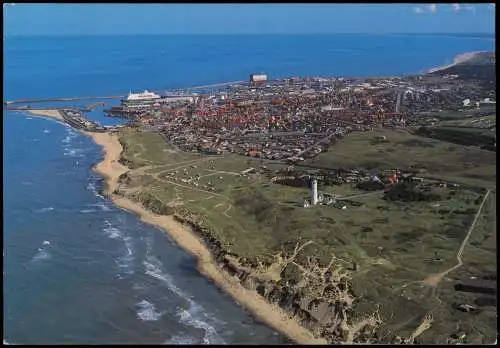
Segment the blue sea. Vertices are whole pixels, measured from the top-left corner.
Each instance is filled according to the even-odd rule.
[[[177,246],[167,233],[141,222],[133,215],[117,208],[97,193],[103,182],[90,168],[103,157],[101,151],[90,139],[55,121],[15,112],[4,111],[4,183],[4,339],[11,343],[35,344],[48,343],[107,343],[152,344],[174,343],[269,344],[290,343],[281,335],[260,323],[196,271],[194,260]],[[359,35],[199,36],[42,37],[7,37],[4,42],[4,100],[28,98],[123,95],[130,90],[161,90],[247,79],[252,72],[265,72],[272,78],[299,76],[379,76],[417,73],[452,62],[456,55],[464,52],[495,49],[494,38],[438,35]],[[88,116],[105,124],[116,124],[118,120],[104,117],[100,107]]]

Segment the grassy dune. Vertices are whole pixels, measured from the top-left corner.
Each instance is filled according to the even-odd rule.
[[[354,133],[340,141],[327,152],[320,154],[317,158],[307,161],[311,164],[334,168],[366,168],[370,169],[403,168],[418,170],[424,175],[434,176],[457,180],[461,182],[492,188],[496,186],[496,156],[494,152],[481,151],[450,143],[414,135],[402,130],[397,131],[381,129],[368,133]],[[385,136],[386,140],[376,140],[376,138]]]
[[[298,205],[307,194],[307,188],[294,188],[273,184],[264,174],[238,175],[241,171],[250,167],[259,168],[260,161],[232,155],[206,157],[198,154],[178,152],[166,145],[161,136],[149,133],[122,133],[120,140],[124,147],[122,158],[132,169],[119,190],[136,200],[147,199],[166,213],[189,216],[208,229],[225,250],[236,256],[243,263],[272,262],[273,258],[283,250],[290,252],[298,239],[314,242],[303,249],[295,262],[304,265],[308,256],[317,256],[321,264],[326,265],[334,254],[347,269],[355,262],[360,267],[351,273],[352,290],[359,301],[353,306],[353,316],[361,316],[381,305],[380,311],[385,321],[380,333],[390,341],[396,335],[407,337],[419,324],[425,315],[434,315],[434,326],[418,338],[423,343],[446,343],[458,322],[477,342],[492,343],[495,336],[491,312],[482,312],[475,316],[457,311],[452,304],[465,300],[464,295],[453,290],[452,281],[476,272],[484,273],[497,269],[491,265],[495,254],[493,221],[495,217],[494,198],[490,198],[464,255],[465,266],[450,274],[435,290],[421,281],[456,264],[456,254],[479,205],[482,194],[461,188],[436,188],[434,192],[442,197],[439,201],[401,203],[384,200],[381,196],[367,196],[355,200],[364,205],[343,210],[325,206],[304,209]],[[496,177],[495,154],[464,149],[458,146],[397,131],[381,130],[370,133],[357,133],[350,135],[311,162],[322,166],[350,168],[382,168],[411,167],[422,170],[425,175],[451,177],[492,187]],[[361,193],[356,187],[344,186],[322,186],[319,190],[349,195]],[[297,281],[298,269],[289,265],[280,273],[281,282]],[[181,181],[198,177],[198,186]],[[386,141],[375,141],[375,136],[386,136]]]

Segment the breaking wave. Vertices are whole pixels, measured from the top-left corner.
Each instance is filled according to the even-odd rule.
[[[33,262],[38,262],[49,259],[51,256],[50,252],[48,251],[50,247],[50,243],[49,241],[45,241],[42,243],[43,247],[39,248],[38,247],[38,252],[35,254],[31,260]]]
[[[89,213],[96,212],[96,210],[92,209],[83,209],[79,211],[81,212],[79,213]]]
[[[55,210],[54,209],[53,207],[45,207],[47,208],[43,208],[35,210],[36,213],[41,213],[51,211]]]
[[[40,248],[39,247],[37,254],[34,255],[32,259],[33,262],[37,262],[45,260],[50,258],[51,256],[51,255],[47,250]]]
[[[173,280],[169,274],[163,273],[161,269],[162,265],[160,260],[151,255],[147,255],[146,259],[143,263],[145,267],[145,273],[159,280],[166,285],[168,289],[184,300],[189,303],[189,309],[179,308],[176,314],[179,318],[181,323],[204,331],[203,342],[198,343],[215,344],[225,344],[226,342],[220,337],[212,324],[216,322],[220,322],[204,310],[204,308],[193,300],[189,295],[185,293],[174,284]]]
[[[111,208],[109,207],[104,203],[100,202],[100,203],[91,204],[88,206],[94,206],[99,208],[103,211],[111,211]]]
[[[71,127],[66,127],[67,135],[62,141],[62,143],[67,144],[69,144],[71,141],[72,140],[77,137],[78,134],[71,129]]]
[[[98,192],[96,187],[94,183],[88,183],[87,186],[87,190],[90,191],[96,196],[102,199],[104,199],[104,197]]]
[[[172,337],[163,344],[179,345],[190,344],[195,344],[199,343],[197,339],[193,337],[189,336],[181,335],[177,335]]]
[[[110,222],[109,224],[109,221],[105,220],[105,225],[106,223],[107,227],[103,229],[103,230],[108,237],[112,239],[118,239],[122,237],[121,231],[118,229],[112,226]]]
[[[125,250],[126,248],[124,255],[120,256],[116,261],[117,264],[120,269],[127,274],[130,275],[134,274],[134,251],[132,242],[130,237],[126,236],[128,237],[123,238],[123,239],[125,243]]]
[[[156,310],[155,306],[152,303],[145,300],[143,300],[136,304],[139,308],[138,312],[137,310],[137,315],[141,320],[146,321],[155,321],[159,320],[164,313],[165,312],[160,312]]]
[[[43,133],[49,133],[51,132],[47,129],[44,129]]]
[[[93,204],[88,204],[84,206],[88,207],[90,208],[82,209],[80,211],[80,213],[91,213],[101,211],[111,211],[112,209],[104,203],[97,203]],[[88,186],[89,191],[95,191],[95,188],[91,186],[90,190]],[[95,209],[95,208],[99,208],[100,209]]]
[[[86,156],[83,154],[82,153],[83,150],[82,149],[78,149],[67,146],[67,147],[64,148],[64,155],[72,157],[75,157],[82,158]]]
[[[121,240],[124,242],[124,253],[119,257],[115,260],[116,264],[120,269],[123,272],[128,275],[134,274],[134,261],[135,257],[134,252],[134,245],[131,237],[123,235],[122,231],[112,225],[109,221],[105,220],[106,227],[103,230],[106,236],[112,239]]]
[[[81,153],[85,150],[81,149],[78,149],[71,146],[72,144],[73,139],[75,139],[78,135],[79,134],[74,131],[73,131],[71,127],[67,127],[66,129],[67,135],[62,141],[62,143],[66,145],[64,148],[64,154],[65,156],[78,157],[80,158],[85,156]]]

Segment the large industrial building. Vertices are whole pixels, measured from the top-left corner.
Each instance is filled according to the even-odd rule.
[[[265,82],[269,79],[268,78],[266,74],[253,74],[251,75],[250,76],[250,82],[253,83],[260,83]]]

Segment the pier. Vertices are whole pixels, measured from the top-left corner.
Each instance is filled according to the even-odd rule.
[[[78,110],[72,109],[60,109],[59,111],[63,118],[65,122],[76,129],[85,131],[98,132],[103,132],[107,130],[105,127],[103,127],[96,122],[86,119]]]
[[[188,87],[179,89],[176,90],[180,90],[187,91],[196,90],[208,88],[215,88],[227,86],[240,84],[243,83],[248,83],[248,81],[244,80],[240,80],[238,81],[228,82],[199,86]],[[170,93],[167,91],[155,91],[160,94],[165,93]]]
[[[84,112],[90,112],[94,109],[100,106],[105,106],[105,103],[103,102],[97,102],[88,106],[78,109]]]
[[[71,101],[92,100],[124,99],[124,96],[84,96],[82,97],[51,98],[34,98],[20,99],[8,101],[4,101],[4,106],[20,104],[45,103],[46,102],[67,102]],[[202,89],[207,88],[214,88],[238,84],[248,82],[244,80],[228,82],[206,85],[189,87],[181,89],[181,90],[185,91]],[[168,96],[173,92],[166,90],[159,91],[159,90],[154,92],[156,93],[164,94]],[[90,111],[94,108],[98,106],[99,103],[96,103],[84,109],[86,111]],[[192,96],[184,94],[181,96]],[[173,97],[178,95],[172,95]],[[27,107],[23,108],[27,110]]]
[[[5,100],[4,105],[26,104],[33,103],[56,102],[74,101],[85,100],[96,100],[115,99],[119,99],[124,97],[122,96],[113,96],[95,97],[88,96],[90,97],[81,97],[59,98],[37,98],[25,99],[21,99],[10,101],[6,101]]]

